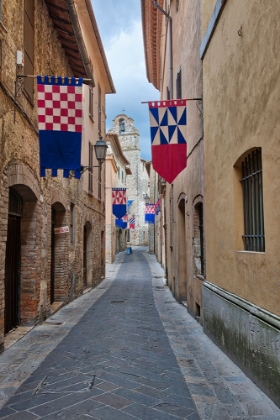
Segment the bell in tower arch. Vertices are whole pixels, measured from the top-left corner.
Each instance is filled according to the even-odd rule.
[[[125,132],[125,121],[124,119],[120,119],[119,122],[120,132],[122,132],[120,133]]]

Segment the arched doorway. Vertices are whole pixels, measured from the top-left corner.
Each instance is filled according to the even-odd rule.
[[[1,240],[5,254],[3,260],[3,269],[0,274],[0,282],[2,286],[1,304],[2,310],[4,335],[19,325],[32,325],[36,323],[38,317],[40,294],[41,266],[41,220],[40,216],[42,208],[41,203],[38,199],[40,195],[40,187],[30,168],[21,163],[13,163],[6,168],[6,178],[1,185],[1,194],[3,205],[0,210],[1,216],[2,235]]]
[[[8,222],[6,250],[5,267],[5,334],[20,324],[20,283],[21,261],[21,221],[23,214],[23,200],[19,194],[12,188],[9,188],[9,199]]]
[[[177,259],[178,257],[177,266],[177,289],[175,292],[176,297],[179,302],[186,301],[187,299],[187,274],[186,251],[186,238],[185,215],[185,199],[181,199],[178,206],[178,229],[177,233],[178,237],[177,246]]]
[[[51,212],[51,268],[50,291],[50,303],[59,302],[66,302],[68,299],[68,252],[67,252],[69,245],[69,228],[67,231],[66,221],[66,212],[64,207],[60,202],[56,202],[52,205]]]
[[[91,276],[92,254],[91,239],[90,241],[91,236],[91,232],[92,230],[91,225],[88,221],[84,226],[83,237],[83,287],[84,289],[91,286],[92,285]]]
[[[56,211],[54,207],[52,207],[51,226],[51,272],[50,291],[50,303],[52,304],[54,303],[55,291],[54,292],[55,286],[55,227]]]

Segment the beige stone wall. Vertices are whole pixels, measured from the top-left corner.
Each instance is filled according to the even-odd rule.
[[[201,32],[202,36],[204,36],[211,18],[217,2],[217,0],[201,0]]]
[[[236,0],[227,2],[203,61],[205,152],[205,171],[207,246],[207,276],[208,280],[231,292],[236,294],[280,316],[278,289],[280,267],[279,252],[279,226],[277,222],[280,205],[278,175],[280,167],[279,162],[279,135],[280,129],[277,102],[280,92],[280,83],[278,56],[279,21],[280,5],[277,0],[269,2]],[[239,182],[240,176],[234,166],[238,159],[248,150],[257,147],[262,147],[264,207],[264,222],[266,246],[264,253],[244,252],[242,243],[243,225],[242,200]],[[208,9],[207,1],[203,1],[203,12]]]
[[[187,301],[189,310],[193,315],[197,315],[197,305],[201,306],[201,287],[204,279],[196,276],[194,256],[195,245],[193,240],[194,236],[194,220],[195,216],[194,207],[198,196],[203,204],[204,186],[203,155],[203,139],[202,120],[195,101],[187,101],[187,116],[188,120],[185,132],[187,143],[187,168],[179,174],[173,183],[173,187],[167,183],[163,204],[166,209],[166,218],[165,223],[167,224],[166,245],[167,258],[166,267],[168,283],[176,298],[181,301]],[[174,98],[176,98],[176,75],[181,69],[182,77],[182,98],[200,98],[202,94],[202,66],[199,58],[200,34],[200,2],[185,1],[180,3],[178,13],[176,9],[176,2],[171,3],[171,13],[173,25],[173,86]],[[169,82],[169,63],[167,50],[165,58],[164,82],[162,90],[162,99],[166,99],[166,87]]]
[[[132,174],[126,177],[127,199],[133,200],[133,202],[129,209],[129,216],[135,215],[135,230],[130,232],[130,240],[132,245],[148,245],[148,226],[144,220],[144,213],[145,207],[144,196],[148,191],[148,182],[149,178],[147,172],[144,160],[140,158],[140,146],[139,141],[140,135],[133,123],[133,119],[123,114],[120,114],[114,119],[112,128],[108,132],[117,134],[124,154],[129,162]],[[121,119],[125,120],[125,132],[120,132],[119,120]]]

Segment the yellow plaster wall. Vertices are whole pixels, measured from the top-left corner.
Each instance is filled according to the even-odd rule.
[[[207,29],[208,25],[209,22],[215,7],[217,0],[202,0],[201,3],[202,3],[201,12],[201,31],[202,37],[203,37]]]
[[[280,229],[279,224],[280,198],[279,193],[280,148],[279,144],[280,130],[279,115],[280,77],[279,68],[280,4],[278,0],[263,1],[255,0],[248,2],[241,0],[227,1],[203,61],[205,156],[205,188],[207,272],[207,279],[223,288],[248,300],[261,307],[280,315],[279,278],[280,269],[279,246]],[[264,210],[264,219],[266,248],[264,253],[242,252],[243,214],[237,175],[233,165],[248,148],[262,147]],[[208,15],[209,9],[208,0],[202,2],[202,15],[204,20]],[[205,21],[203,27],[207,26]]]
[[[166,209],[167,239],[166,245],[167,259],[168,283],[174,293],[176,298],[188,302],[188,307],[191,313],[195,313],[195,303],[201,304],[201,292],[202,280],[198,280],[194,274],[193,235],[193,211],[195,197],[200,196],[203,202],[203,139],[202,120],[199,116],[199,112],[195,101],[188,101],[187,106],[187,125],[184,133],[187,140],[187,152],[189,156],[186,169],[177,176],[173,183],[173,196],[171,204],[170,199],[171,186],[166,182],[166,193],[165,197]],[[187,99],[202,97],[202,65],[199,55],[199,48],[201,40],[200,23],[200,1],[185,0],[180,2],[178,11],[176,11],[176,2],[171,2],[171,12],[173,27],[173,96],[176,99],[176,78],[180,68],[182,73],[182,97]],[[162,54],[166,54],[161,61],[165,65],[164,78],[161,97],[166,100],[166,88],[169,84],[169,60],[168,37],[167,39],[167,49],[162,40]],[[173,228],[173,248],[170,247],[170,232]],[[173,206],[173,213],[171,218],[171,206]]]

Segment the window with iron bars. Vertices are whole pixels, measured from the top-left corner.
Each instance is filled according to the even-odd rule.
[[[243,243],[244,241],[244,249],[248,251],[265,252],[264,216],[263,218],[263,194],[262,171],[262,156],[261,147],[249,153],[242,163],[242,178],[240,181],[242,186],[243,200],[244,226]]]

